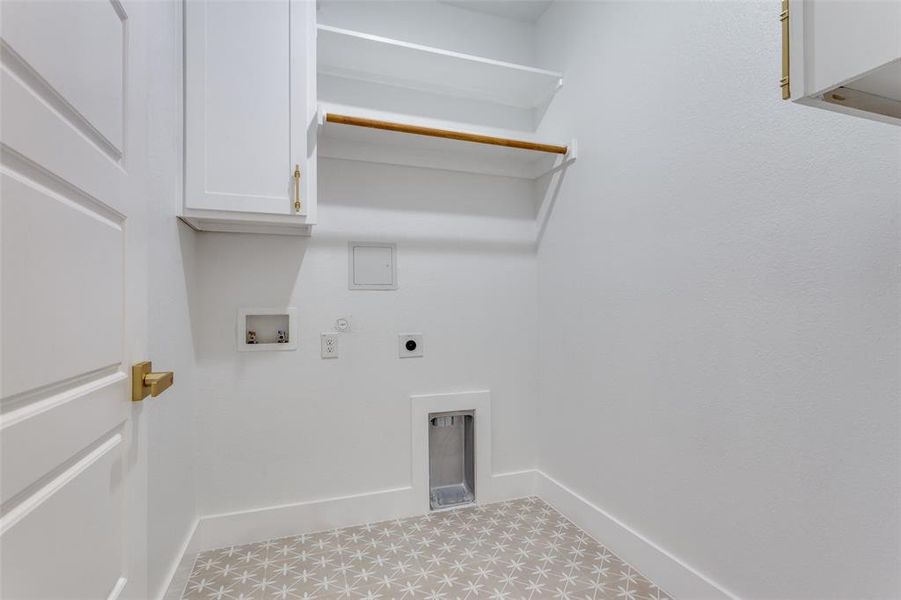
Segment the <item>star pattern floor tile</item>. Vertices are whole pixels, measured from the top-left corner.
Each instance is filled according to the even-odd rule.
[[[306,599],[431,600],[670,600],[668,595],[541,500],[536,497],[472,507],[409,518],[271,540],[203,552],[196,557],[182,600],[287,600]]]

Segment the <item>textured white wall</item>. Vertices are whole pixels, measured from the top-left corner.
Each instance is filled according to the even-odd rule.
[[[198,363],[197,474],[200,511],[204,515],[402,487],[410,484],[410,395],[487,388],[493,393],[494,472],[531,468],[534,462],[531,426],[537,383],[537,305],[533,207],[527,184],[519,180],[323,159],[319,175],[320,222],[311,238],[233,234],[198,234],[196,276],[189,284]],[[297,306],[300,348],[293,352],[235,352],[235,315],[240,306]],[[397,241],[399,289],[393,292],[347,290],[347,241]],[[320,359],[319,332],[331,331],[338,317],[349,318],[352,331],[341,335],[339,360]],[[425,358],[397,359],[397,333],[420,332],[424,335]]]
[[[779,101],[777,4],[557,2],[541,21],[539,64],[566,72],[566,86],[545,117],[547,137],[577,135],[581,160],[569,170],[536,263],[532,244],[534,207],[523,182],[333,160],[320,161],[321,222],[311,239],[187,232],[174,225],[167,204],[151,220],[152,257],[151,323],[160,328],[150,344],[156,365],[177,370],[179,389],[149,410],[151,590],[194,515],[192,484],[196,481],[199,514],[211,514],[397,487],[409,483],[409,394],[488,387],[494,392],[494,472],[539,467],[744,598],[899,597],[899,553],[899,226],[901,133],[895,128]],[[234,320],[238,306],[290,304],[299,307],[301,348],[296,352],[235,353]],[[395,294],[346,290],[346,242],[351,239],[398,241],[400,288]],[[320,360],[318,336],[342,316],[352,320],[337,361]],[[522,30],[494,48],[475,38],[468,51],[524,62],[531,58],[517,40]],[[423,331],[426,359],[397,360],[396,332]],[[354,24],[324,7],[324,21],[350,27]],[[186,459],[193,436],[196,467]]]
[[[574,132],[580,143],[580,160],[568,173],[539,254],[541,337],[540,467],[743,598],[899,598],[900,445],[899,440],[899,205],[901,198],[901,129],[780,101],[778,3],[556,2],[541,21],[541,64],[566,71],[566,86],[548,111],[546,131]]]

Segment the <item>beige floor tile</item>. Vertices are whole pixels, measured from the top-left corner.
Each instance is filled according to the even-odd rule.
[[[187,600],[360,600],[626,600],[669,600],[665,593],[537,497],[464,508],[405,519],[287,537],[204,552],[196,557],[183,597]]]

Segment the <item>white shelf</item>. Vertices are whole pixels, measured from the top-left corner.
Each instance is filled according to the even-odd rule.
[[[330,113],[423,127],[457,131],[470,134],[512,138],[530,142],[543,143],[519,132],[471,128],[453,123],[344,106],[320,103],[320,134],[318,146],[318,156],[326,158],[337,158],[387,164],[421,167],[527,179],[535,179],[560,166],[575,159],[573,142],[555,145],[569,146],[569,152],[564,155],[406,133],[328,122],[326,115]]]
[[[563,83],[561,73],[410,43],[320,24],[318,28],[318,73],[414,89],[458,97],[486,101],[521,108],[534,108],[549,100]]]

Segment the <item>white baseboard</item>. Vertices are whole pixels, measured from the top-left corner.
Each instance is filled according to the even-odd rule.
[[[195,553],[211,549],[310,532],[353,526],[369,522],[400,518],[415,515],[410,486],[372,492],[222,514],[209,515],[201,518],[190,546],[190,551]]]
[[[553,506],[568,518],[674,597],[694,600],[727,599],[736,600],[737,596],[593,503],[539,470],[524,470],[492,475],[488,488],[478,496],[481,504],[536,495]],[[373,492],[209,516],[200,519],[184,549],[184,554],[194,554],[206,550],[308,532],[319,531],[422,514],[422,502],[410,486]]]
[[[715,582],[601,508],[541,471],[536,471],[536,495],[555,508],[574,523],[675,598],[696,600],[717,599],[737,599],[736,595]]]
[[[492,475],[491,486],[487,492],[478,498],[479,504],[484,504],[533,496],[536,492],[536,477],[537,471],[530,469],[496,474]]]
[[[379,491],[201,517],[195,529],[192,538],[186,549],[189,554],[211,549],[316,531],[320,531],[412,516],[422,514],[421,498],[416,497],[411,486]],[[485,492],[479,495],[479,503],[494,502],[528,496],[534,493],[535,473],[533,469],[493,475]]]
[[[173,591],[173,585],[176,587],[179,598],[188,580],[190,573],[190,568],[185,569],[183,562],[186,556],[193,556],[189,549],[197,529],[199,519],[195,518],[182,542],[178,554],[174,559],[170,567],[162,587],[155,596],[161,600],[165,600],[174,596]]]

